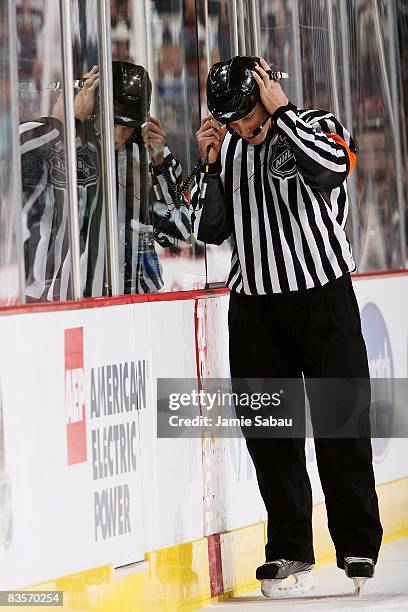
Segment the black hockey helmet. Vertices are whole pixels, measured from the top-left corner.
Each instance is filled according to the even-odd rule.
[[[143,66],[121,61],[112,61],[113,85],[114,123],[131,127],[135,127],[141,125],[150,112],[151,92],[152,88],[150,79],[146,70]]]
[[[206,88],[208,109],[215,119],[221,123],[227,124],[241,119],[251,112],[259,100],[259,88],[252,74],[256,65],[260,63],[260,59],[253,56],[237,56],[227,61],[219,62],[213,65],[208,75]]]

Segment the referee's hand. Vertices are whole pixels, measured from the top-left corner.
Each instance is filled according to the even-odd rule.
[[[96,89],[99,87],[100,79],[99,67],[96,64],[90,71],[85,74],[82,78],[84,82],[83,87],[79,91],[75,97],[74,104],[74,108],[75,118],[79,119],[82,123],[88,120],[94,109]]]
[[[260,65],[256,65],[256,71],[252,72],[253,76],[259,87],[260,98],[262,103],[269,114],[272,115],[279,107],[288,105],[288,100],[279,83],[269,78],[269,74],[270,68],[267,62],[262,57],[260,60]]]
[[[227,131],[227,127],[220,125],[210,114],[202,119],[200,128],[196,133],[196,134],[201,160],[204,160],[207,154],[207,149],[210,144],[211,146],[208,162],[213,164],[217,158],[223,141]]]
[[[161,164],[164,160],[164,151],[166,135],[160,120],[150,115],[142,125],[142,130],[141,132],[145,147],[148,151],[149,156],[154,164]]]

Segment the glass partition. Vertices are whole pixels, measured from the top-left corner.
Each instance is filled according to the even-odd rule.
[[[65,161],[66,157],[66,132],[62,89],[63,71],[59,2],[47,0],[17,0],[18,74],[22,200],[23,233],[25,270],[25,290],[27,302],[65,300],[72,298],[68,203]]]
[[[103,4],[95,0],[71,0],[73,71],[74,81],[80,81],[79,86],[75,91],[76,154],[77,162],[77,183],[80,249],[80,268],[82,293],[83,297],[109,295],[110,291],[107,258],[106,219],[107,179],[103,168],[104,158],[107,154],[102,137],[101,81],[108,78],[102,72],[100,31],[98,25]]]
[[[234,7],[231,0],[208,0],[208,39],[210,66],[217,61],[224,61],[232,57],[235,53],[235,42],[234,38],[238,23],[234,23]],[[204,3],[201,3],[204,8]]]
[[[360,242],[359,271],[365,271],[401,267],[405,265],[405,217],[406,203],[403,188],[406,164],[401,145],[401,134],[405,133],[405,118],[401,115],[400,83],[394,2],[367,0],[363,2],[349,4],[349,24],[351,55],[352,102],[354,113],[354,133],[359,149],[356,171]]]
[[[112,293],[143,293],[200,288],[206,283],[224,282],[228,274],[231,245],[227,240],[221,248],[198,243],[191,234],[187,186],[181,195],[180,186],[198,157],[195,133],[207,111],[205,86],[209,66],[239,53],[263,55],[275,69],[290,73],[283,86],[289,98],[302,108],[329,108],[351,130],[358,147],[357,167],[348,180],[350,210],[347,228],[359,272],[406,266],[407,176],[407,55],[406,51],[407,13],[403,0],[171,0],[69,0],[71,9],[77,193],[81,296],[100,296]],[[25,298],[29,302],[73,299],[70,218],[67,191],[67,123],[65,118],[63,61],[60,4],[57,0],[0,0],[2,36],[0,50],[1,145],[0,154],[1,203],[0,212],[0,303],[16,302],[18,293],[18,230],[11,201],[20,203],[25,283]],[[11,181],[19,180],[13,166],[11,71],[8,5],[15,7],[17,78],[22,197]],[[139,113],[129,118],[115,111],[115,86],[121,88],[123,62],[138,67]],[[100,118],[109,111],[101,103],[101,82],[113,92],[112,159],[108,159],[106,135]],[[110,8],[112,74],[110,60],[101,75],[103,51],[110,53],[109,45],[101,46],[100,7]],[[112,257],[118,256],[118,285],[112,290]]]
[[[132,130],[126,141],[120,143],[116,140],[115,162],[118,179],[117,200],[120,268],[133,275],[131,283],[123,286],[123,292],[144,293],[189,289],[203,287],[205,282],[204,249],[194,241],[191,230],[187,188],[181,189],[184,180],[197,159],[198,154],[194,134],[199,125],[200,95],[198,87],[197,34],[195,2],[178,0],[111,0],[111,38],[112,56],[117,74],[123,76],[127,71],[140,81],[140,92],[135,95],[133,122],[128,123]],[[125,100],[124,83],[114,75],[113,92],[115,133],[119,132],[124,114],[132,112]],[[120,108],[120,95],[124,104]]]
[[[197,47],[200,43],[198,39],[198,25],[203,18],[202,10],[193,0],[155,0],[151,3],[152,9],[150,23],[147,24],[151,42],[151,70],[154,94],[153,98],[155,111],[160,116],[169,148],[180,164],[183,178],[187,176],[198,157],[195,135],[200,123],[200,100],[198,56]],[[158,247],[158,252],[163,265],[164,290],[177,290],[203,288],[205,284],[205,271],[204,248],[193,237],[189,221],[189,239],[183,244]]]
[[[17,19],[21,156],[26,297],[28,302],[73,299],[72,254],[68,192],[67,127],[65,118],[64,79],[60,2],[53,0],[17,0]],[[70,0],[72,41],[76,168],[78,217],[79,223],[78,232],[80,252],[80,296],[85,297],[109,294],[106,254],[106,239],[101,142],[98,133],[99,71],[98,4],[97,0]]]
[[[402,163],[403,177],[401,182],[402,198],[404,212],[402,216],[403,223],[401,223],[404,233],[403,237],[405,246],[403,250],[404,266],[408,268],[408,234],[407,230],[408,220],[408,150],[407,146],[408,138],[408,50],[406,42],[408,39],[408,7],[405,0],[397,0],[395,6],[396,36],[397,40],[396,49],[397,58],[396,56],[395,68],[397,76],[397,97],[400,101],[398,116],[398,120],[401,121],[402,128],[399,132],[401,140]]]
[[[12,135],[16,129],[15,122],[15,99],[13,88],[16,82],[16,66],[12,56],[14,43],[12,36],[13,29],[13,17],[9,12],[10,0],[0,0],[0,147],[0,305],[18,304],[20,295],[20,274],[19,270],[20,254],[18,247],[15,201],[18,194],[14,192],[19,186],[16,180],[19,174],[18,167],[20,163],[16,139]]]
[[[329,17],[329,2],[322,0],[298,0],[298,13],[300,36],[300,43],[302,63],[303,93],[303,108],[327,108],[336,114],[335,103],[337,93],[334,86],[331,69],[333,59],[331,45],[332,45]]]
[[[303,103],[303,81],[300,61],[301,55],[298,4],[297,0],[290,3],[272,0],[266,0],[265,2],[257,1],[259,20],[259,54],[268,61],[273,69],[289,73],[289,79],[284,81],[283,87],[288,98],[301,107]]]
[[[197,3],[200,14],[198,20],[199,43],[198,45],[200,76],[201,119],[208,115],[206,95],[206,84],[208,72],[213,64],[220,61],[225,61],[236,55],[238,48],[242,51],[246,44],[246,32],[244,16],[242,3],[229,0],[201,0]],[[204,250],[207,263],[207,278],[210,285],[225,283],[229,273],[232,250],[231,238],[220,246],[208,245],[198,245]]]

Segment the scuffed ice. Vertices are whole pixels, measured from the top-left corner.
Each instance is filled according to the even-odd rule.
[[[408,587],[407,583],[408,567],[408,538],[402,538],[383,546],[374,578],[366,582],[359,597],[354,596],[354,585],[352,580],[347,578],[343,572],[333,565],[325,565],[314,571],[316,588],[312,595],[298,598],[288,598],[275,600],[267,599],[260,594],[260,590],[225,602],[212,605],[210,609],[233,612],[246,612],[251,610],[280,612],[292,610],[296,605],[296,612],[331,612],[335,611],[348,612],[406,612],[408,608]]]

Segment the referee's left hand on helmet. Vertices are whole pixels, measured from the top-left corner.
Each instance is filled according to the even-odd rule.
[[[273,115],[276,110],[282,106],[286,106],[289,102],[279,83],[270,78],[268,72],[270,68],[267,62],[262,58],[259,65],[256,66],[256,70],[252,72],[253,76],[259,87],[260,99],[263,105],[269,114]]]
[[[203,162],[207,154],[207,149],[210,144],[211,148],[209,154],[209,163],[214,163],[218,156],[222,143],[227,132],[227,127],[219,124],[210,114],[202,119],[200,128],[196,133],[196,135],[201,159]]]
[[[95,64],[93,68],[82,77],[84,83],[83,87],[79,90],[75,98],[74,107],[75,118],[83,122],[89,119],[94,110],[95,98],[95,93],[100,81],[99,67]]]

